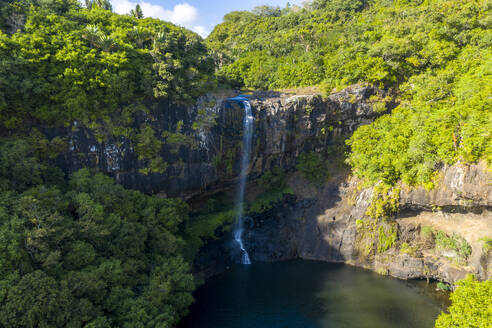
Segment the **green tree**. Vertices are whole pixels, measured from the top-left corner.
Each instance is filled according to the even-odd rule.
[[[112,11],[112,6],[109,0],[85,0],[85,5],[87,9],[101,8],[102,9]]]
[[[86,168],[74,174],[63,192],[56,187],[50,187],[41,180],[33,182],[21,189],[22,193],[0,190],[0,327],[48,327],[85,326],[89,327],[162,326],[174,326],[185,313],[192,300],[194,284],[188,263],[183,260],[184,242],[180,235],[180,227],[187,219],[188,207],[183,201],[171,199],[158,199],[136,191],[126,190],[111,179],[101,174],[92,175]]]
[[[435,325],[436,328],[485,328],[489,327],[492,320],[492,309],[491,305],[492,293],[492,281],[478,282],[471,274],[466,278],[458,282],[456,290],[451,294],[450,298],[452,303],[446,313],[442,313],[438,318]]]
[[[74,306],[74,300],[67,286],[58,282],[53,278],[46,275],[44,272],[38,270],[31,273],[26,274],[14,284],[9,286],[3,286],[5,289],[2,293],[5,297],[2,302],[2,308],[0,311],[0,324],[6,327],[61,327],[66,325],[72,321],[72,311],[71,307]],[[13,283],[12,279],[9,283]]]
[[[143,12],[139,4],[137,4],[135,8],[130,11],[130,15],[138,19],[140,19],[144,18]]]

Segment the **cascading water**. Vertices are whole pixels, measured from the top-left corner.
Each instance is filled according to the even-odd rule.
[[[245,194],[245,190],[248,172],[253,134],[253,127],[254,119],[249,101],[243,97],[237,97],[232,100],[237,100],[242,102],[244,106],[243,133],[243,145],[240,166],[240,173],[237,198],[236,203],[236,224],[233,231],[234,238],[239,246],[241,253],[241,264],[251,264],[250,258],[248,253],[244,246],[242,237],[244,229],[244,211],[243,206]]]

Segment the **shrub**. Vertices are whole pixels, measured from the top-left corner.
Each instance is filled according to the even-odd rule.
[[[422,227],[420,232],[422,237],[425,238],[434,238],[433,233],[434,235],[434,231],[432,227],[428,226],[424,226]]]
[[[229,231],[236,217],[236,209],[229,205],[230,206],[224,206],[220,208],[216,208],[209,213],[205,212],[201,213],[197,216],[190,218],[186,225],[185,232],[186,247],[184,252],[185,258],[192,260],[202,246],[209,240],[217,239],[217,235],[222,231]]]
[[[465,279],[458,282],[456,290],[452,293],[450,297],[452,304],[448,309],[448,313],[441,313],[436,321],[435,328],[489,328],[492,321],[492,308],[491,304],[492,296],[492,280],[481,282],[477,281],[473,275],[469,275]]]
[[[285,173],[280,167],[276,167],[271,170],[266,172],[259,178],[258,182],[260,186],[267,190],[284,190],[287,186],[286,180]]]
[[[387,109],[387,104],[384,102],[377,102],[373,104],[373,111],[377,113],[382,113],[386,111]]]
[[[391,217],[398,212],[399,208],[400,192],[400,188],[394,188],[389,185],[382,183],[374,187],[373,193],[370,206],[366,209],[366,215],[374,219],[385,218]]]
[[[312,113],[313,109],[314,108],[310,105],[308,103],[304,108],[306,112],[307,115],[310,115]]]
[[[449,291],[450,289],[449,285],[443,282],[438,282],[436,288],[437,286],[437,289],[445,291]]]
[[[378,228],[378,253],[381,253],[386,251],[392,247],[396,241],[397,237],[397,231],[393,225],[392,225],[388,228],[387,228],[383,225]]]
[[[465,239],[457,235],[449,236],[442,231],[437,231],[435,234],[435,242],[437,250],[451,250],[456,252],[458,256],[458,262],[462,262],[466,261],[471,254],[472,250],[471,246],[467,243]]]
[[[492,250],[492,238],[488,237],[484,237],[479,240],[482,241],[482,247],[484,252],[488,252]]]
[[[419,237],[421,245],[421,248],[426,249],[433,249],[435,246],[435,242],[434,231],[432,227],[428,226],[422,226],[420,230],[420,235]]]
[[[416,248],[412,246],[405,242],[400,246],[400,254],[406,254],[412,256],[414,256],[416,252]]]
[[[275,204],[279,202],[283,199],[285,194],[290,193],[294,193],[289,189],[279,191],[281,190],[274,190],[265,192],[260,195],[250,204],[248,209],[248,213],[262,213],[271,209]]]
[[[259,179],[258,184],[266,190],[257,197],[253,202],[249,204],[248,213],[262,213],[272,208],[277,203],[283,199],[286,194],[293,194],[292,189],[287,185],[285,173],[282,169],[278,167],[264,173]]]

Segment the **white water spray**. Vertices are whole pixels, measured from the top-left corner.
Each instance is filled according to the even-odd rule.
[[[234,239],[238,244],[242,254],[241,263],[244,264],[251,264],[249,255],[243,244],[242,236],[244,229],[244,213],[243,206],[245,194],[245,190],[248,172],[253,134],[253,127],[254,119],[249,101],[242,97],[238,97],[237,100],[241,100],[244,106],[243,133],[243,142],[242,155],[240,165],[240,173],[238,189],[238,194],[236,206],[236,224],[233,231]]]

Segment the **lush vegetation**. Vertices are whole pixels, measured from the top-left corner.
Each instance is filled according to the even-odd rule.
[[[2,64],[0,83],[0,121],[3,128],[16,129],[26,128],[34,124],[54,124],[71,125],[74,120],[90,126],[100,120],[109,120],[114,115],[119,116],[111,132],[125,134],[124,128],[135,111],[144,110],[141,105],[144,100],[155,98],[169,98],[175,102],[188,100],[204,91],[209,85],[213,66],[200,37],[194,33],[165,22],[149,18],[139,19],[129,16],[115,14],[96,6],[91,9],[81,8],[76,0],[40,1],[40,5],[26,0],[15,13],[25,18],[24,25],[13,33],[0,32],[0,57]]]
[[[235,220],[237,211],[234,205],[234,199],[223,193],[219,193],[210,197],[197,213],[193,213],[185,226],[185,237],[186,243],[185,254],[186,258],[192,260],[202,246],[208,242],[224,236],[224,234],[230,231]]]
[[[277,167],[264,173],[258,180],[258,184],[263,190],[263,192],[257,196],[255,200],[248,205],[248,214],[258,213],[262,213],[272,209],[275,204],[284,199],[285,195],[293,194],[293,190],[287,184],[285,172],[280,168]]]
[[[328,176],[328,169],[321,155],[315,152],[304,152],[299,155],[298,159],[297,168],[308,181],[314,184],[321,185],[327,180]]]
[[[365,214],[369,217],[373,219],[379,219],[381,218],[386,219],[391,217],[399,211],[400,192],[400,188],[392,188],[391,186],[381,183],[374,187],[370,206],[367,209]]]
[[[100,142],[107,140],[128,140],[140,159],[148,165],[141,173],[164,172],[168,166],[161,153],[166,144],[172,155],[178,155],[180,146],[195,147],[193,138],[183,133],[183,121],[169,123],[167,131],[157,131],[153,124],[160,104],[190,104],[200,95],[218,85],[241,88],[268,89],[318,85],[327,93],[353,83],[370,83],[386,89],[401,105],[372,123],[358,129],[348,143],[347,161],[356,175],[375,188],[367,220],[356,221],[361,252],[369,256],[386,251],[396,243],[397,230],[388,220],[399,208],[397,181],[433,188],[441,165],[484,160],[492,164],[492,50],[490,0],[313,0],[300,7],[259,7],[251,12],[228,13],[206,41],[193,32],[156,19],[146,18],[139,5],[127,15],[113,14],[109,0],[86,0],[83,7],[78,0],[8,0],[0,2],[0,327],[173,327],[187,310],[194,285],[188,264],[207,240],[220,237],[230,229],[235,212],[230,200],[211,199],[200,212],[188,217],[188,206],[180,200],[161,199],[123,188],[107,177],[84,168],[68,178],[52,161],[69,146],[65,135],[47,139],[44,133],[47,128],[89,129]],[[438,318],[438,327],[485,327],[483,322],[490,322],[490,282],[479,283],[468,277],[453,294],[451,312]],[[292,192],[287,186],[284,171],[275,170],[265,173],[258,182],[263,191],[247,208],[248,213],[263,213]],[[297,168],[310,183],[321,183],[329,178],[327,164],[319,153],[306,152],[299,155]],[[462,238],[422,228],[422,235],[439,250],[454,250],[462,262],[468,258],[472,249]],[[235,148],[214,158],[215,166],[232,172]],[[200,113],[193,130],[215,123]],[[386,102],[374,102],[376,113],[386,112]],[[399,252],[410,254],[416,252],[409,244],[402,244]],[[484,250],[491,250],[491,240],[483,240]]]
[[[456,234],[447,234],[441,230],[437,230],[429,226],[425,226],[421,228],[421,239],[423,243],[422,247],[430,249],[434,249],[437,253],[441,252],[445,252],[447,253],[452,252],[450,259],[457,265],[466,265],[472,253],[472,248],[468,242],[462,237]],[[485,245],[483,250],[487,252]]]
[[[374,83],[391,84],[407,80],[412,75],[441,67],[459,54],[460,48],[469,45],[486,49],[490,42],[484,32],[489,22],[487,16],[488,4],[483,1],[434,0],[430,1],[412,0],[386,1],[350,0],[314,0],[303,5],[283,8],[259,7],[252,12],[233,12],[226,15],[223,23],[217,26],[206,41],[215,52],[220,67],[220,75],[239,85],[264,89],[318,84],[322,82],[331,87],[345,85],[362,81]]]
[[[0,327],[171,327],[185,314],[191,301],[194,285],[189,266],[182,256],[185,246],[179,226],[187,220],[188,207],[183,201],[172,199],[161,199],[125,189],[110,178],[100,174],[93,174],[87,169],[79,170],[66,183],[60,170],[39,161],[26,141],[18,139],[0,142]]]
[[[492,91],[492,51],[490,2],[478,0],[400,0],[396,1],[340,0],[315,0],[304,5],[284,8],[261,7],[251,12],[234,12],[224,16],[224,23],[216,27],[206,42],[215,52],[219,79],[232,85],[266,89],[319,84],[329,92],[334,88],[360,82],[367,82],[394,89],[402,104],[389,115],[385,115],[372,124],[358,129],[349,143],[351,150],[348,161],[356,174],[372,184],[382,181],[391,185],[400,180],[410,184],[423,184],[431,188],[435,179],[436,168],[443,164],[452,164],[460,160],[471,162],[485,158],[492,162],[492,116],[490,95]]]
[[[484,237],[479,240],[482,242],[482,247],[484,252],[490,252],[492,249],[492,238],[488,237]]]
[[[132,142],[140,160],[146,161],[145,173],[166,171],[166,163],[159,155],[162,147],[172,141],[169,135],[162,135],[151,124],[157,102],[188,103],[207,90],[215,86],[213,61],[200,36],[192,32],[165,22],[151,18],[139,19],[140,14],[128,15],[118,15],[111,12],[109,1],[87,1],[88,8],[83,8],[77,0],[23,0],[3,2],[0,11],[0,74],[0,130],[18,134],[30,134],[33,127],[54,127],[89,128],[100,142],[110,139],[126,138]],[[147,120],[137,120],[145,114]]]
[[[443,313],[438,317],[435,328],[489,328],[492,321],[492,308],[491,304],[492,294],[492,280],[481,282],[478,281],[471,275],[457,283],[457,288],[450,296],[452,303],[448,309],[447,313]]]
[[[189,265],[201,244],[196,242],[213,234],[214,224],[192,225],[188,217],[188,206],[180,200],[163,199],[124,189],[106,176],[84,169],[67,178],[53,163],[58,155],[68,150],[68,140],[61,129],[58,136],[48,138],[43,134],[50,128],[89,129],[100,143],[109,140],[129,140],[139,159],[148,163],[142,173],[163,172],[168,164],[160,155],[165,143],[172,154],[177,154],[180,146],[194,147],[193,140],[182,133],[183,122],[169,122],[169,131],[157,131],[152,122],[158,114],[158,103],[189,104],[199,95],[215,86],[213,61],[200,37],[191,31],[155,19],[144,18],[139,6],[128,15],[113,14],[109,0],[87,0],[84,7],[76,0],[10,0],[0,2],[0,327],[174,327],[192,302],[194,284]]]
[[[446,285],[448,284],[442,282],[438,282],[436,286],[438,290],[445,291],[449,291],[450,289],[449,285]]]

